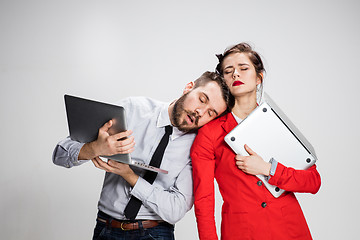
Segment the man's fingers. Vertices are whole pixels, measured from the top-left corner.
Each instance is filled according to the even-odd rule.
[[[107,132],[111,126],[112,126],[113,122],[114,121],[110,120],[102,126],[99,130],[100,131],[102,131]]]
[[[127,165],[125,164],[120,162],[114,161],[116,160],[109,159],[108,164],[113,167],[118,167],[118,168],[124,165]]]
[[[98,168],[104,170],[108,172],[111,172],[112,171],[112,167],[110,166],[109,165],[109,164],[103,161],[98,157],[97,157],[93,159],[92,160],[93,164]]]
[[[135,143],[133,135],[128,138],[123,140],[118,141],[112,136],[111,135],[112,140],[108,141],[109,142],[109,146],[112,146],[114,153],[115,154],[123,154],[133,152],[134,150]]]
[[[101,169],[104,170],[102,166],[101,167],[101,162],[104,162],[98,157],[91,159],[93,163],[95,166],[96,167]]]
[[[116,144],[116,146],[115,146],[118,151],[124,151],[128,150],[132,148],[134,148],[135,144],[133,137],[132,139],[122,141]]]
[[[116,147],[121,147],[126,146],[130,144],[134,143],[134,136],[131,136],[127,138],[122,140],[116,140]]]
[[[112,135],[112,137],[116,139],[117,140],[118,140],[128,137],[133,133],[132,130],[129,130],[122,132]]]
[[[96,168],[98,168],[103,170],[105,170],[101,168],[99,164],[97,159],[95,158],[93,159],[91,159],[91,160]]]
[[[136,149],[133,147],[129,148],[126,148],[128,149],[122,148],[119,149],[117,154],[126,154],[131,153]]]

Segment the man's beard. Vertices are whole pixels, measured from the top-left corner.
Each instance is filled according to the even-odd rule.
[[[172,113],[172,121],[175,127],[176,127],[181,131],[188,133],[191,132],[195,132],[199,129],[198,124],[199,120],[199,116],[194,112],[190,112],[190,111],[184,109],[184,102],[186,98],[188,93],[186,93],[177,100],[174,104],[174,105]],[[188,124],[184,118],[182,122],[181,119],[182,115],[188,115],[194,122],[195,123],[193,127],[187,127]]]

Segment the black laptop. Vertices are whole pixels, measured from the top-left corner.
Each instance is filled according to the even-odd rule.
[[[125,109],[120,106],[91,100],[69,95],[64,95],[70,137],[72,140],[84,143],[90,142],[96,140],[98,135],[98,131],[104,124],[110,120],[114,121],[113,126],[108,130],[111,135],[128,130],[127,129]],[[134,166],[157,172],[168,173],[166,170],[161,169],[139,162],[132,160],[130,154],[118,154],[110,156],[100,156],[106,158],[111,159]]]

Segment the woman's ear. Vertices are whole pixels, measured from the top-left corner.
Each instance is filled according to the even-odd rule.
[[[258,75],[256,84],[258,85],[262,83],[263,81],[263,75],[264,77],[263,73],[259,73],[259,77]]]
[[[192,90],[194,86],[194,82],[188,82],[190,83],[186,84],[184,91],[183,89],[183,94],[185,94]]]

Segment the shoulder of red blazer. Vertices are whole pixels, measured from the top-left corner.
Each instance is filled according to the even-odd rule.
[[[202,127],[199,131],[200,132],[204,133],[213,132],[213,133],[225,130],[226,133],[230,132],[237,124],[237,123],[234,117],[230,111],[229,113],[228,113],[213,120]]]

